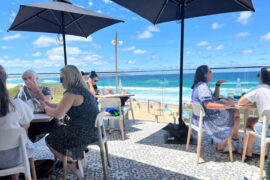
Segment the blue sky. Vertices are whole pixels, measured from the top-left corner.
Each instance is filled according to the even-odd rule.
[[[136,14],[108,0],[72,0],[73,4],[125,21],[125,23],[119,23],[101,30],[93,34],[88,39],[69,36],[67,43],[68,64],[73,64],[86,71],[96,70],[97,71],[114,71],[114,47],[111,42],[115,37],[115,32],[118,31],[118,37],[123,43],[118,50],[119,70],[150,70],[179,68],[180,30],[180,24],[176,22],[172,22],[164,23],[154,26],[149,22]],[[269,65],[270,53],[270,0],[252,0],[256,11],[255,13],[247,12],[230,13],[187,19],[185,22],[185,37],[184,68],[193,68],[205,63],[211,67],[245,66],[262,65]],[[28,4],[42,2],[46,2],[41,0],[12,0],[8,1],[3,1],[0,10],[0,18],[1,22],[0,29],[0,64],[4,66],[8,73],[21,73],[27,69],[33,69],[39,72],[59,72],[59,69],[64,66],[63,53],[62,45],[58,43],[56,34],[26,32],[7,32],[18,11],[20,4]]]

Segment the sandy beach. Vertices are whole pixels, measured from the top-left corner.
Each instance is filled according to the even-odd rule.
[[[16,84],[7,83],[7,89],[8,89],[18,86]]]

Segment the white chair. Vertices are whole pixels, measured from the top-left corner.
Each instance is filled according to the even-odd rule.
[[[270,122],[270,110],[264,110],[262,113],[263,125],[262,130],[262,134],[258,134],[251,129],[249,128],[246,129],[246,131],[244,143],[242,158],[242,162],[244,162],[245,159],[248,142],[249,136],[251,134],[259,138],[261,138],[261,142],[260,159],[260,179],[264,178],[263,177],[264,164],[265,158],[265,145],[266,143],[270,143],[270,137],[266,137],[266,127]]]
[[[130,110],[132,115],[133,121],[134,124],[135,122],[135,121],[133,109],[132,102],[132,98],[130,97],[127,102],[128,102],[128,104],[123,106],[124,114],[124,119],[122,120],[128,119],[130,118],[126,118],[126,116],[129,117],[128,114]]]
[[[198,132],[198,136],[197,151],[197,157],[196,162],[198,165],[200,157],[201,142],[202,134],[205,130],[203,128],[203,117],[205,116],[205,112],[202,106],[199,104],[192,103],[192,111],[194,115],[199,116],[199,126],[192,124],[192,115],[190,118],[189,128],[187,141],[186,148],[187,152],[189,148],[189,146],[191,133],[192,129],[193,129]],[[229,152],[230,156],[230,160],[231,162],[233,161],[232,150],[231,137],[229,137],[228,140]]]
[[[107,173],[105,161],[105,152],[106,154],[107,162],[109,167],[110,167],[109,156],[108,152],[107,139],[105,130],[104,121],[104,112],[102,112],[98,114],[96,119],[95,126],[98,130],[98,143],[100,150],[101,157],[103,169],[104,177],[105,180],[107,180]]]
[[[98,132],[98,143],[97,143],[100,149],[101,158],[102,162],[103,169],[104,179],[107,180],[107,171],[105,161],[105,152],[106,154],[107,162],[109,167],[111,166],[109,160],[108,148],[107,144],[107,140],[104,123],[103,116],[104,118],[104,112],[102,112],[97,115],[95,123],[95,127],[97,128]],[[63,179],[65,180],[66,178],[67,160],[67,156],[64,156],[63,165]]]
[[[28,140],[28,138],[26,134],[26,130],[23,128],[15,128],[11,129],[1,129],[0,134],[0,151],[8,150],[11,149],[19,147],[21,148],[21,155],[23,163],[24,164],[14,167],[8,169],[0,170],[0,177],[3,176],[15,174],[19,173],[23,173],[25,174],[25,178],[26,180],[30,180],[31,178],[30,167],[27,154],[26,147],[25,143],[26,144]]]
[[[123,119],[123,115],[121,109],[121,102],[120,98],[101,98],[103,99],[99,99],[100,107],[101,105],[101,109],[103,112],[106,108],[115,107],[119,109],[119,116],[114,116],[107,112],[104,113],[104,119],[110,121],[108,120],[113,120],[117,119],[119,123],[120,133],[121,131],[122,140],[124,140],[124,134]],[[113,123],[112,124],[113,126]]]

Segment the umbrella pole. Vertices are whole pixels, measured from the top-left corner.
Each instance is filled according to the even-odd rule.
[[[66,50],[66,42],[65,35],[64,31],[62,35],[63,37],[63,45],[64,51],[64,55],[65,67],[67,65],[67,61]]]
[[[186,2],[182,2],[184,3],[179,6],[181,6],[181,36],[180,53],[180,66],[179,83],[180,90],[179,93],[179,124],[180,126],[183,122],[182,117],[182,105],[183,99],[182,101],[183,81],[183,59],[184,53],[183,55],[184,51],[184,21],[185,5],[183,4]]]

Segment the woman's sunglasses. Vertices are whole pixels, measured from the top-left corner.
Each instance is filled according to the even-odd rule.
[[[94,80],[94,82],[98,82],[98,80]]]
[[[260,77],[260,73],[258,73],[257,76],[258,79]]]

